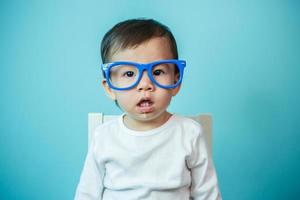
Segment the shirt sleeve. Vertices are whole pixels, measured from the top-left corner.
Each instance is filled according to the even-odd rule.
[[[199,134],[197,138],[193,142],[192,146],[193,150],[192,149],[192,154],[188,162],[189,167],[190,165],[192,183],[191,186],[191,194],[192,200],[221,200],[222,198],[219,190],[217,177],[213,162],[207,150],[205,139],[203,134]]]
[[[74,200],[102,200],[102,195],[104,188],[103,183],[103,179],[105,172],[105,167],[98,164],[96,159],[95,158],[96,146],[94,141],[93,139],[91,146],[88,151],[83,169],[80,178],[79,184],[78,184]]]

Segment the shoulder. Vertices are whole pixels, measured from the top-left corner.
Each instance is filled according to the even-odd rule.
[[[176,126],[181,129],[186,133],[188,133],[192,136],[197,137],[201,135],[202,135],[202,127],[200,123],[195,120],[191,118],[176,114],[174,114],[174,119]]]
[[[188,156],[188,159],[192,159],[194,153],[199,145],[200,142],[204,141],[204,134],[203,129],[201,123],[191,118],[183,116],[176,114],[174,117],[174,121],[176,122],[174,126],[176,127],[176,132],[179,133],[181,142]]]
[[[97,126],[93,132],[94,139],[101,138],[103,138],[105,136],[110,135],[118,131],[119,129],[119,120],[120,116],[117,116],[117,117],[101,124]]]

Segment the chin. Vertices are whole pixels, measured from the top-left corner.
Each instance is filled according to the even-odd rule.
[[[156,119],[160,117],[165,111],[160,112],[158,113],[154,111],[147,113],[142,113],[138,114],[138,120],[145,121],[151,121]]]

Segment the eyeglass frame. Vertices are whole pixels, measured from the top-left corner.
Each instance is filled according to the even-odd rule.
[[[126,61],[120,61],[102,64],[101,68],[104,73],[105,77],[110,88],[114,89],[115,90],[129,90],[135,87],[140,81],[143,75],[143,71],[146,70],[151,81],[156,85],[161,88],[168,89],[172,89],[177,87],[182,81],[184,70],[186,66],[186,61],[184,60],[170,59],[166,60],[160,60],[148,63],[143,64],[143,63],[130,62]],[[139,75],[138,79],[135,82],[135,83],[128,87],[123,88],[119,88],[112,85],[109,78],[110,76],[110,69],[117,65],[129,65],[134,66],[138,69]],[[170,63],[175,64],[178,66],[179,72],[179,79],[176,84],[169,86],[165,86],[158,83],[153,77],[152,72],[152,68],[155,66],[159,64],[163,64],[164,63]]]

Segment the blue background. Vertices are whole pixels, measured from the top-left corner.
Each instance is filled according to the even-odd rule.
[[[300,153],[300,122],[300,68],[300,2],[295,0],[210,1],[162,1],[158,0],[142,1],[109,0],[105,1],[78,1],[55,0],[51,1],[1,1],[0,16],[1,25],[0,38],[1,42],[0,61],[1,114],[0,127],[0,199],[45,200],[72,199],[80,176],[87,149],[87,112],[101,112],[118,115],[120,111],[106,96],[100,85],[100,41],[107,30],[121,20],[138,17],[149,17],[160,21],[170,27],[178,42],[180,57],[187,60],[187,66],[181,93],[173,100],[170,111],[187,115],[208,112],[212,113],[214,118],[214,159],[224,200],[235,200],[297,199],[300,195],[299,185]]]

